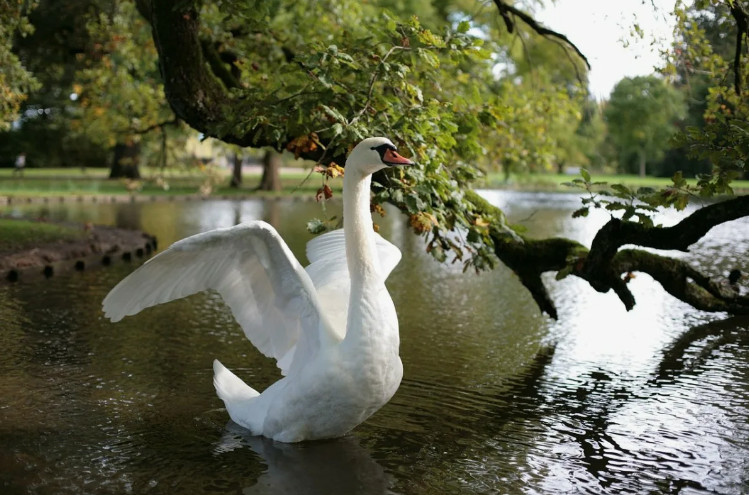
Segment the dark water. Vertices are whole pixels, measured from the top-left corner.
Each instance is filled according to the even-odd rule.
[[[644,274],[630,282],[639,304],[628,314],[612,294],[599,294],[577,280],[550,281],[561,318],[557,323],[539,314],[530,297],[506,267],[478,276],[434,263],[395,212],[380,220],[383,234],[401,248],[405,257],[388,281],[401,321],[404,381],[392,401],[347,437],[332,441],[288,446],[249,436],[230,422],[213,390],[211,363],[216,356],[254,387],[263,388],[279,378],[274,364],[253,350],[218,297],[207,293],[152,309],[113,325],[101,317],[100,300],[133,267],[126,265],[64,275],[45,281],[0,287],[0,494],[114,493],[321,493],[404,493],[749,493],[749,320],[701,313],[673,299]],[[317,203],[293,201],[209,201],[181,203],[35,205],[5,212],[142,228],[158,236],[162,249],[185,235],[261,217],[275,224],[300,258],[307,238],[303,226],[310,217],[323,215]],[[488,197],[537,236],[566,235],[588,243],[605,216],[579,221],[568,216],[579,203],[574,196],[490,192]],[[749,222],[742,221],[715,228],[687,258],[719,274],[736,267],[748,271]]]

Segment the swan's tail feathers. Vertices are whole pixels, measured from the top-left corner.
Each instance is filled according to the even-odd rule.
[[[256,397],[260,394],[245,383],[217,360],[214,360],[213,364],[214,372],[214,377],[213,382],[219,397],[224,401],[228,408],[231,404],[240,401],[244,401]]]

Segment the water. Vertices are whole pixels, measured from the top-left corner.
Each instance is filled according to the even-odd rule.
[[[459,266],[435,264],[395,211],[379,221],[382,233],[402,249],[405,257],[387,282],[399,313],[405,378],[393,401],[343,439],[288,446],[253,437],[231,423],[212,387],[212,358],[218,358],[253,386],[262,389],[279,378],[274,363],[253,350],[216,294],[202,294],[149,310],[116,324],[103,320],[99,303],[108,290],[133,268],[127,264],[61,275],[47,281],[0,286],[0,491],[5,494],[128,493],[402,493],[748,493],[749,484],[749,320],[699,312],[673,299],[644,274],[630,282],[638,305],[628,313],[612,294],[599,294],[574,278],[549,283],[561,317],[555,322],[542,315],[512,273],[504,267],[483,275],[462,274]],[[313,202],[268,200],[96,204],[30,205],[5,213],[142,228],[158,236],[161,249],[186,235],[259,217],[274,222],[301,260],[306,240],[305,221],[323,214]],[[490,192],[486,196],[538,236],[564,235],[588,243],[606,216],[596,214],[584,222],[568,216],[580,203],[573,195]],[[713,229],[692,254],[679,254],[719,275],[735,267],[748,271],[749,223],[738,221]],[[676,221],[672,213],[662,218],[663,223]],[[331,205],[325,215],[335,215],[337,206]]]

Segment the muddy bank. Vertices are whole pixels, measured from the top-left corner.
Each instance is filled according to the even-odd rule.
[[[30,249],[14,252],[0,252],[0,283],[10,283],[42,277],[48,278],[63,272],[75,270],[80,271],[110,265],[117,262],[126,262],[150,256],[156,249],[156,238],[143,232],[104,226],[87,226],[87,237],[73,241],[60,241],[45,243]]]

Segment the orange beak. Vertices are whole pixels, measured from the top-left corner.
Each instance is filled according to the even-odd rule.
[[[414,162],[400,155],[395,151],[391,149],[387,149],[381,158],[383,162],[389,165],[413,165]]]

